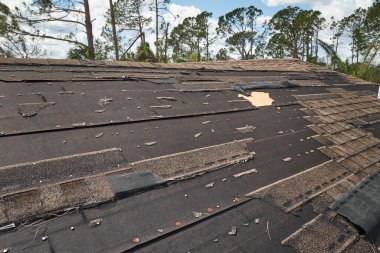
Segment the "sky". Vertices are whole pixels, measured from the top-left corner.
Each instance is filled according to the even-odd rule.
[[[328,21],[332,15],[337,19],[340,19],[351,14],[357,7],[368,8],[373,2],[373,0],[172,0],[169,6],[169,11],[180,18],[176,18],[169,14],[165,14],[165,18],[170,21],[172,27],[178,24],[186,17],[195,16],[203,11],[213,12],[213,16],[211,22],[212,31],[216,29],[218,17],[238,7],[246,7],[252,5],[262,10],[263,14],[262,21],[268,20],[272,16],[279,10],[284,8],[289,5],[301,7],[303,9],[308,9],[319,10]],[[94,19],[93,24],[94,37],[100,36],[101,30],[105,22],[104,16],[108,8],[108,1],[104,0],[90,0],[91,17]],[[48,53],[45,57],[52,58],[66,58],[67,52],[70,47],[67,43],[53,40],[45,40],[37,43]],[[83,29],[71,25],[56,23],[54,24],[48,24],[41,28],[50,34],[61,34],[70,30],[78,34],[77,37],[80,41],[86,42],[86,37]],[[340,55],[343,59],[348,58],[350,54],[349,43],[347,39],[343,39],[340,48]],[[16,6],[21,6],[22,2],[30,4],[33,0],[0,0],[0,2],[4,3],[13,8]],[[320,33],[320,38],[326,42],[330,42],[331,34],[327,28]],[[224,39],[218,39],[212,47],[214,53],[224,46]],[[150,42],[152,49],[155,36],[152,32],[147,32],[146,37],[147,41]],[[145,15],[153,15],[147,9]],[[145,0],[150,3],[153,0]],[[153,30],[153,22],[150,28]]]

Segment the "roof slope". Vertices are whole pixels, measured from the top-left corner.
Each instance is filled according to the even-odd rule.
[[[369,225],[365,214],[361,222],[354,222],[335,207],[351,196],[368,196],[370,200],[362,202],[363,210],[373,213],[368,203],[378,203],[378,192],[365,192],[361,187],[377,180],[368,180],[380,170],[379,136],[380,102],[376,98],[377,85],[297,60],[271,60],[166,64],[122,62],[32,59],[0,59],[0,196],[0,247],[14,252],[123,252],[373,252],[380,244],[380,224]],[[371,214],[371,223],[378,223],[379,217]],[[359,236],[365,229],[366,238]],[[359,224],[366,224],[363,231]]]

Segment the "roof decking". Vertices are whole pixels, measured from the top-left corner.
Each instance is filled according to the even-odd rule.
[[[375,226],[364,239],[358,235],[362,231],[330,206],[334,202],[352,189],[370,174],[379,171],[380,159],[378,128],[380,116],[380,103],[375,96],[378,86],[356,78],[346,76],[318,66],[295,60],[270,60],[165,64],[121,62],[31,59],[0,59],[0,145],[3,149],[0,153],[0,227],[10,225],[11,230],[0,231],[0,247],[15,252],[119,252],[128,250],[136,252],[371,252],[380,246],[380,225]],[[269,106],[255,106],[249,100],[250,92],[261,92],[275,101]]]

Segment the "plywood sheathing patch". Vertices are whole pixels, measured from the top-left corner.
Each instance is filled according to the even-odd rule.
[[[273,104],[274,100],[270,97],[269,93],[265,92],[251,92],[250,96],[246,96],[241,94],[237,94],[239,98],[243,98],[249,101],[252,105],[256,107],[269,106]]]
[[[356,230],[354,229],[342,219],[339,217],[335,217],[332,221],[328,216],[323,214],[324,215],[319,215],[314,219],[307,223],[301,228],[291,235],[282,241],[282,244],[291,246],[295,248],[297,252],[303,253],[317,253],[324,252],[329,253],[342,252],[357,240],[360,238]]]
[[[301,205],[319,195],[332,187],[333,187],[341,182],[351,175],[352,173],[334,161],[329,161],[322,164],[287,178],[286,178],[247,194],[248,197],[263,199],[280,208],[286,212],[290,212]]]

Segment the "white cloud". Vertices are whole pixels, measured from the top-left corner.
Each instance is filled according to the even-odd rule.
[[[270,7],[274,7],[278,6],[289,5],[306,4],[310,5],[312,9],[321,11],[322,15],[326,18],[333,16],[338,19],[340,19],[354,12],[354,10],[360,7],[365,8],[369,7],[373,2],[373,0],[261,0],[264,4]]]
[[[313,10],[319,10],[328,22],[333,15],[335,20],[339,20],[353,13],[359,7],[363,8],[367,8],[373,4],[373,0],[260,0],[265,4],[270,7],[286,5],[293,4],[293,5],[300,4],[309,4]],[[343,59],[347,59],[351,56],[350,43],[348,36],[343,36],[339,45],[338,52],[339,56]],[[325,29],[321,31],[319,35],[322,40],[326,42],[331,43],[332,32],[326,26]]]
[[[309,4],[312,9],[319,10],[328,21],[331,16],[335,16],[337,20],[351,14],[358,7],[366,8],[372,4],[373,0],[260,0],[269,7],[275,6],[293,4]],[[201,12],[201,10],[191,5],[179,5],[173,3],[169,5],[169,12],[165,13],[164,17],[170,24],[170,31],[187,17],[195,16]],[[50,35],[56,36],[66,34],[73,31],[77,39],[87,45],[84,27],[80,26],[70,25],[63,23],[55,22],[57,23],[48,23],[40,27],[42,31],[46,31]],[[90,1],[91,16],[93,20],[93,33],[95,38],[100,36],[102,28],[105,23],[105,14],[109,7],[108,1]],[[48,52],[48,57],[55,58],[66,58],[67,52],[72,45],[65,42],[46,39],[40,43],[42,49]],[[143,11],[144,15],[153,17],[153,22],[146,29],[146,39],[150,44],[154,51],[155,32],[154,13],[150,12],[148,7],[145,7]],[[350,57],[349,42],[347,38],[343,38],[339,48],[339,53],[342,58]],[[18,6],[22,9],[22,2],[26,2],[28,6],[33,0],[6,0],[6,4],[12,8]],[[216,54],[220,48],[225,47],[224,40],[220,38],[216,40],[211,49]],[[324,41],[329,42],[331,37],[331,32],[326,28],[319,35]],[[210,21],[211,25],[211,30],[215,32],[217,25],[217,19],[213,17]],[[259,17],[258,24],[261,24],[272,17],[266,15]],[[135,34],[131,33],[129,38],[134,38]]]
[[[85,31],[84,27],[60,22],[56,22],[52,23],[46,23],[37,27],[42,31],[52,36],[63,36],[71,32],[75,34],[75,38],[82,43],[87,44]],[[168,5],[169,12],[163,14],[165,19],[170,23],[170,30],[180,23],[187,17],[195,16],[201,12],[201,10],[193,6],[188,6],[173,4]],[[90,11],[93,22],[93,34],[95,38],[99,38],[106,20],[104,16],[109,8],[109,1],[90,1]],[[47,57],[52,58],[66,58],[67,52],[72,45],[66,42],[54,40],[44,39],[40,44],[41,49],[47,51],[48,53]],[[150,44],[152,49],[154,49],[155,33],[154,34],[155,26],[154,12],[150,11],[148,6],[144,6],[143,13],[145,16],[152,17],[153,21],[150,26],[145,28],[146,34],[146,39]],[[10,0],[6,4],[12,9],[18,6],[22,9],[22,2],[26,2],[26,5],[30,5],[33,0]],[[134,39],[136,35],[131,33],[128,39]],[[136,47],[135,45],[132,49],[133,51]]]

